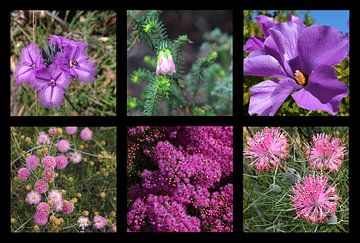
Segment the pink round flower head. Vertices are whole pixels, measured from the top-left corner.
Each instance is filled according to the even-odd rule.
[[[306,155],[308,159],[309,165],[314,168],[321,170],[325,170],[333,173],[338,171],[342,164],[346,151],[345,147],[341,143],[340,139],[336,138],[332,138],[326,134],[323,133],[312,136],[312,141],[311,145],[307,145]]]
[[[73,212],[74,208],[73,203],[69,201],[64,201],[63,209],[63,213],[66,215],[69,215]]]
[[[48,133],[52,136],[56,136],[58,133],[56,128],[50,128],[48,131]]]
[[[157,65],[156,70],[156,74],[157,76],[161,74],[173,75],[176,71],[176,68],[171,54],[170,50],[166,49],[162,49],[158,54]]]
[[[105,227],[103,226],[105,226],[107,222],[105,218],[100,215],[96,215],[98,216],[94,216],[93,221],[93,226],[94,228],[99,230],[103,228]]]
[[[309,175],[302,180],[298,182],[293,186],[291,200],[292,198],[292,207],[296,212],[296,218],[302,218],[306,219],[309,223],[320,223],[325,221],[328,216],[335,214],[336,210],[336,205],[338,198],[335,187],[329,186],[327,177],[319,175]]]
[[[57,144],[57,148],[60,152],[64,153],[68,151],[70,147],[70,145],[69,141],[68,141],[64,139],[60,140]]]
[[[35,186],[35,191],[36,191],[40,193],[46,193],[44,192],[48,191],[49,185],[48,187],[48,183],[44,180],[42,179],[36,182],[34,188]]]
[[[43,202],[41,202],[37,207],[36,214],[35,212],[34,219],[35,223],[42,226],[47,224],[50,211],[50,208],[48,204]]]
[[[38,143],[43,145],[50,144],[50,140],[48,135],[44,132],[40,132],[38,138]]]
[[[81,159],[82,161],[82,157],[81,153],[77,152],[70,152],[69,155],[70,155],[70,159],[74,165],[75,164],[80,163]]]
[[[19,177],[21,181],[25,181],[29,178],[30,174],[30,171],[26,168],[21,168],[18,172],[18,177]]]
[[[40,193],[39,193],[35,191],[31,191],[27,194],[26,201],[30,204],[36,205],[39,204],[41,200],[41,196]]]
[[[54,206],[55,211],[57,212],[61,212],[63,211],[64,201],[62,200],[58,200],[60,201],[55,202],[53,208]]]
[[[54,169],[56,166],[56,162],[54,157],[52,156],[45,156],[42,161],[42,163],[45,169]]]
[[[57,166],[57,169],[63,169],[67,166],[68,162],[67,158],[64,156],[56,156],[55,158]]]
[[[46,180],[48,182],[52,181],[55,177],[55,173],[54,170],[50,169],[46,169],[45,171],[44,169],[43,176],[44,180]]]
[[[273,167],[281,166],[281,162],[288,156],[289,145],[285,133],[281,132],[280,128],[268,128],[266,127],[260,131],[255,134],[253,138],[250,138],[247,142],[247,147],[244,151],[244,155],[252,161],[249,165],[255,165],[256,169],[263,171],[269,171]]]
[[[49,192],[48,199],[50,200],[54,203],[61,201],[62,201],[62,193],[60,191],[56,190],[52,190]]]
[[[69,135],[73,135],[76,134],[77,131],[77,127],[66,127],[65,129],[67,134]]]
[[[32,170],[35,170],[39,165],[39,158],[37,156],[33,155],[29,156],[26,160],[27,167]]]
[[[87,127],[85,128],[81,131],[80,136],[84,141],[87,141],[91,139],[92,137],[92,131],[88,128]]]

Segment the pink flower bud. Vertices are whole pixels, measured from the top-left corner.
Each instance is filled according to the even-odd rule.
[[[176,68],[170,51],[168,49],[164,49],[159,52],[158,57],[156,71],[156,75],[165,74],[172,75],[176,72]]]

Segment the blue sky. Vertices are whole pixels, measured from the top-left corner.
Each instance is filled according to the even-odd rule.
[[[349,32],[348,24],[349,16],[349,11],[347,10],[310,10],[310,14],[315,20],[315,24],[328,25],[332,26],[338,29],[343,32]],[[299,16],[299,17],[303,18],[306,11],[304,10],[298,10],[296,11]],[[268,11],[271,13],[274,11]]]

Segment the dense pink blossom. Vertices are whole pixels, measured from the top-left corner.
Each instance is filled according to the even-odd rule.
[[[44,132],[40,132],[38,138],[37,142],[40,144],[45,145],[50,144],[51,142],[49,136]]]
[[[61,140],[57,143],[57,147],[58,151],[59,151],[63,153],[67,152],[69,149],[70,148],[70,144],[68,140],[63,139]]]
[[[93,221],[93,228],[97,229],[98,230],[103,229],[106,225],[107,221],[106,220],[103,216],[99,215],[95,215],[97,216],[94,216]]]
[[[59,155],[61,156],[56,156],[55,159],[57,167],[57,169],[63,169],[67,166],[68,162],[67,158],[65,156]]]
[[[29,204],[32,204],[36,205],[40,203],[41,199],[41,194],[35,191],[30,191],[27,195],[26,200]]]
[[[27,167],[32,170],[35,170],[39,165],[39,159],[38,157],[34,155],[30,155],[26,160]]]
[[[54,203],[61,201],[62,201],[62,193],[60,191],[56,190],[51,190],[48,195],[48,199],[50,200]]]
[[[43,179],[47,181],[47,182],[51,182],[55,177],[55,171],[52,169],[45,169],[43,173]]]
[[[21,168],[18,172],[18,176],[20,180],[25,181],[29,178],[30,174],[30,171],[26,168]]]
[[[34,188],[36,189],[34,190],[42,194],[43,193],[47,192],[49,188],[49,186],[47,182],[44,180],[42,179],[36,182]]]
[[[343,162],[344,157],[346,153],[346,149],[338,138],[332,138],[328,135],[323,133],[321,134],[313,135],[311,144],[307,146],[306,155],[310,166],[317,169],[322,170],[326,170],[330,172],[337,172],[340,168]]]
[[[296,218],[304,218],[309,222],[314,224],[324,222],[331,215],[336,213],[337,201],[339,198],[336,192],[335,187],[328,185],[328,179],[326,176],[316,175],[309,175],[302,180],[298,182],[293,186],[292,191],[292,206],[296,213]]]
[[[62,212],[66,215],[70,215],[73,211],[74,210],[74,206],[72,202],[68,201],[64,201],[63,210]]]
[[[42,202],[38,204],[35,215],[34,214],[34,219],[35,223],[41,226],[43,226],[47,224],[49,216],[50,210],[49,204]]]
[[[79,152],[78,152],[74,151],[76,152],[71,152],[69,153],[70,159],[71,160],[73,164],[77,164],[81,162],[82,158],[82,154]]]
[[[88,128],[87,127],[85,128],[80,132],[80,136],[82,140],[86,141],[91,140],[92,136],[92,131]]]
[[[247,146],[244,150],[244,155],[251,160],[250,165],[261,171],[268,171],[272,168],[276,167],[281,166],[282,161],[288,156],[289,146],[286,136],[286,134],[282,132],[280,128],[268,128],[266,127],[256,133],[253,138],[249,138],[247,142]]]
[[[132,176],[132,170],[138,166],[142,166],[145,162],[148,166],[138,172],[141,178],[139,183],[131,184],[129,192],[130,207],[127,215],[129,232],[151,231],[156,232],[196,232],[205,231],[224,232],[233,230],[232,214],[233,208],[232,192],[233,188],[230,183],[233,170],[233,138],[232,127],[201,127],[179,126],[177,127],[132,127],[128,129],[128,175]]]
[[[46,155],[48,156],[46,156],[42,159],[42,163],[45,169],[54,169],[56,166],[56,161],[54,157],[52,156]]]
[[[77,127],[66,127],[65,130],[68,135],[72,135],[76,134],[77,130]]]

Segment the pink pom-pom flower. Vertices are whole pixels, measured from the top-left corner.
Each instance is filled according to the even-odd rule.
[[[56,156],[55,159],[57,167],[57,169],[63,169],[67,166],[68,162],[67,158],[64,156],[59,155],[61,156]]]
[[[42,161],[43,167],[48,170],[53,170],[56,166],[56,162],[54,157],[52,156],[45,156]]]
[[[66,127],[65,130],[68,135],[72,135],[76,134],[77,130],[77,127]]]
[[[82,154],[78,152],[74,151],[76,152],[71,152],[69,153],[70,157],[70,161],[71,160],[73,164],[77,164],[81,162],[82,158]]]
[[[93,228],[97,229],[98,230],[99,230],[105,227],[106,223],[107,223],[106,219],[102,216],[100,215],[96,215],[98,216],[94,216],[93,221]]]
[[[64,139],[60,140],[57,144],[57,147],[58,151],[62,152],[63,153],[67,152],[69,150],[70,146],[70,145],[69,141],[68,141]]]
[[[305,219],[309,222],[314,224],[323,222],[331,215],[336,214],[336,207],[338,198],[335,187],[328,185],[328,179],[326,176],[316,175],[309,175],[302,180],[298,182],[293,186],[291,200],[292,198],[292,207],[296,212],[296,218],[301,218]]]
[[[66,215],[70,215],[73,211],[74,210],[74,206],[72,202],[68,201],[64,201],[63,210],[62,212]]]
[[[21,168],[18,172],[18,177],[19,177],[21,181],[25,181],[29,178],[30,174],[30,171],[26,168]]]
[[[37,156],[33,155],[29,156],[26,160],[27,167],[32,170],[35,170],[39,165],[39,158]]]
[[[266,127],[260,131],[255,134],[253,138],[250,138],[247,142],[247,147],[244,151],[244,155],[251,160],[250,165],[254,165],[259,171],[269,171],[271,168],[281,166],[282,161],[288,156],[289,146],[285,133],[281,132],[280,128],[268,128]]]
[[[313,135],[311,144],[307,146],[306,155],[310,166],[319,170],[325,170],[333,173],[338,171],[342,164],[346,151],[345,147],[341,143],[340,139],[336,138],[332,138],[328,135],[323,133],[321,134]]]
[[[34,205],[35,205],[39,204],[41,200],[41,196],[40,193],[39,193],[35,191],[30,191],[27,195],[26,200],[29,204]]]
[[[36,182],[34,188],[35,186],[35,191],[37,191],[39,193],[44,193],[48,191],[49,187],[48,183],[44,180],[42,179]]]
[[[80,136],[82,140],[87,141],[91,140],[92,136],[92,131],[88,128],[87,127],[85,128],[81,131]]]
[[[50,144],[50,139],[48,135],[44,132],[40,132],[38,138],[37,142],[40,144],[45,145]]]

